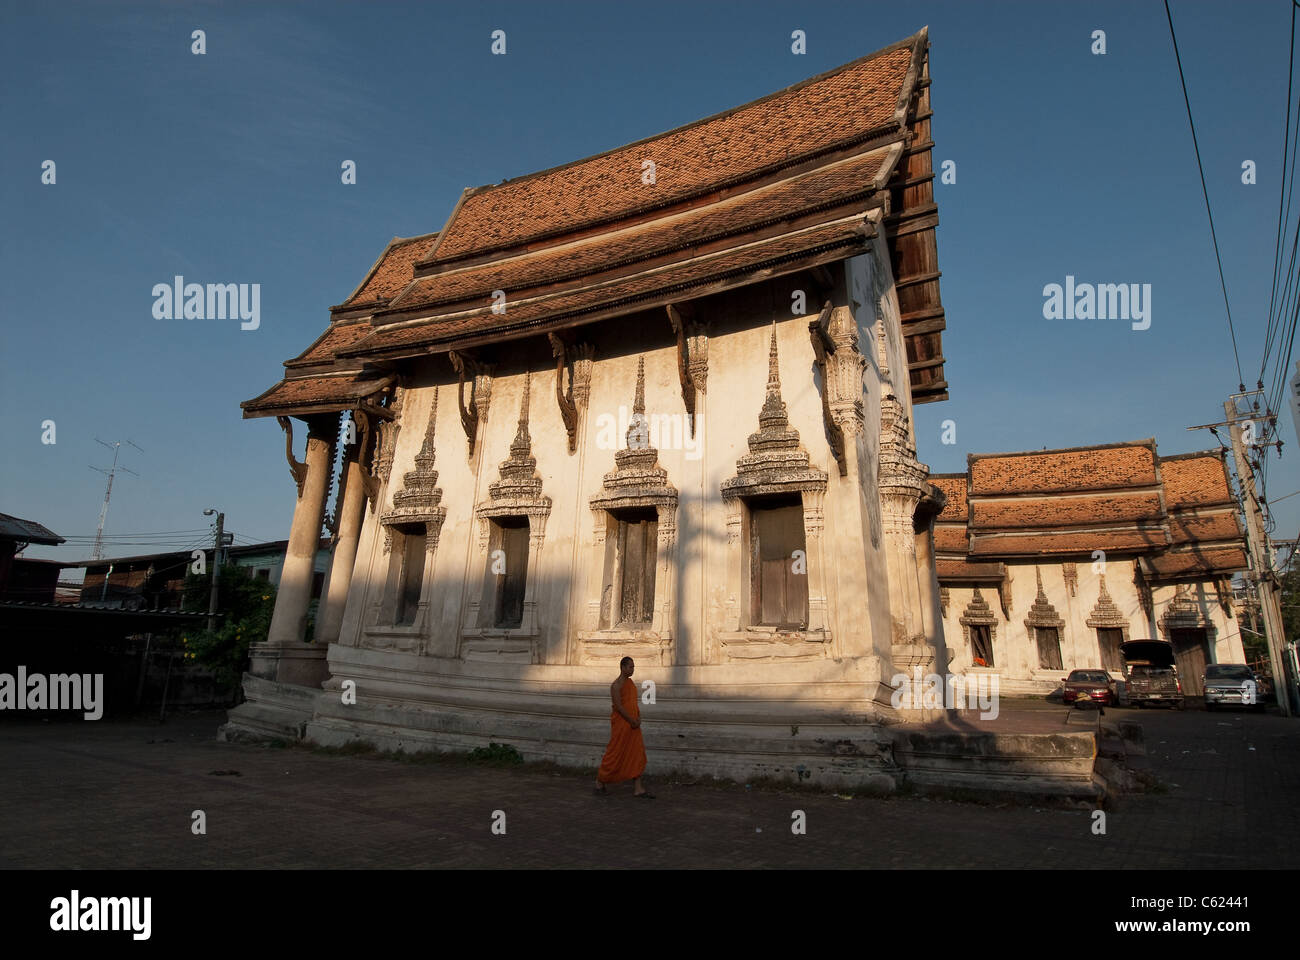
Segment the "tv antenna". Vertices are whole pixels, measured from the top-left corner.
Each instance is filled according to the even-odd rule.
[[[97,532],[91,557],[92,561],[102,559],[102,541],[104,528],[112,491],[114,476],[118,470],[140,477],[138,473],[117,463],[121,444],[125,442],[140,452],[144,452],[138,445],[128,439],[124,441],[117,441],[110,443],[95,437],[96,442],[114,451],[114,458],[111,468],[105,469],[91,465],[90,468],[104,474],[108,477],[105,495],[99,516]]]

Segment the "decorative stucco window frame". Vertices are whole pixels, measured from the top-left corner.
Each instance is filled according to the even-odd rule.
[[[405,474],[402,487],[392,497],[392,508],[380,517],[383,540],[383,553],[389,560],[380,599],[371,621],[361,632],[360,647],[421,654],[427,652],[428,632],[428,610],[432,594],[435,562],[441,529],[446,517],[446,508],[441,505],[442,491],[437,485],[435,434],[439,390],[435,386],[423,444],[415,459],[416,467]],[[411,527],[423,528],[426,553],[422,570],[420,594],[413,623],[397,624],[391,622],[396,606],[396,591],[401,589],[402,557],[393,551],[394,528]],[[405,532],[403,536],[418,535]]]
[[[1164,640],[1172,642],[1172,631],[1179,629],[1204,629],[1209,653],[1213,656],[1218,631],[1212,619],[1203,612],[1202,603],[1192,596],[1188,584],[1176,589],[1176,595],[1167,604],[1157,623],[1160,635]]]
[[[1065,622],[1053,605],[1049,603],[1044,590],[1040,571],[1036,566],[1037,592],[1035,600],[1030,608],[1024,621],[1029,648],[1033,658],[1030,664],[1030,675],[1040,674],[1056,676],[1059,670],[1038,665],[1038,655],[1037,628],[1053,628],[1057,629],[1058,651],[1061,655],[1062,669],[1066,669],[1064,653],[1065,647]]]
[[[824,499],[828,481],[826,472],[811,466],[808,455],[801,445],[798,431],[790,427],[781,392],[776,337],[773,325],[769,350],[769,370],[766,399],[759,416],[760,429],[748,438],[748,453],[737,460],[737,473],[720,485],[725,508],[727,533],[725,554],[727,593],[723,629],[718,632],[721,655],[731,661],[820,659],[834,656],[828,612],[824,539]],[[751,508],[766,497],[798,494],[802,508],[807,570],[808,622],[803,630],[750,623],[750,579],[748,575]]]
[[[536,471],[536,460],[532,455],[528,424],[531,375],[526,372],[517,432],[510,448],[510,457],[499,465],[500,478],[489,486],[489,499],[475,506],[474,512],[478,525],[477,554],[480,570],[488,570],[491,521],[507,518],[526,518],[529,532],[529,545],[521,624],[517,627],[484,626],[480,622],[485,593],[472,587],[465,620],[461,630],[459,656],[467,660],[494,660],[510,662],[540,663],[541,641],[536,593],[547,520],[551,511],[552,499],[542,493],[542,482]]]
[[[588,500],[592,515],[592,542],[595,548],[588,587],[587,613],[583,627],[577,634],[580,663],[593,664],[620,660],[624,655],[664,666],[673,662],[676,591],[676,516],[679,492],[668,482],[667,473],[658,463],[658,451],[649,444],[644,395],[644,358],[639,359],[634,407],[625,449],[615,452],[616,469],[605,475],[602,490]],[[648,627],[619,624],[611,609],[608,626],[603,624],[602,606],[614,543],[607,538],[608,527],[626,510],[655,510],[657,530],[653,615]]]
[[[1098,599],[1086,621],[1086,625],[1095,631],[1102,629],[1118,629],[1122,631],[1121,643],[1126,643],[1131,639],[1129,619],[1119,609],[1107,589],[1104,574],[1099,574],[1099,592]],[[1104,665],[1105,657],[1101,650],[1101,639],[1098,632],[1094,637],[1098,644],[1099,661]]]
[[[977,672],[983,671],[996,672],[998,659],[996,647],[997,616],[982,595],[979,586],[975,585],[973,589],[973,595],[959,619],[962,630],[965,649],[971,660],[970,671]],[[989,643],[994,655],[994,666],[979,666],[974,663],[974,651],[971,635],[971,626],[986,626],[989,630]]]

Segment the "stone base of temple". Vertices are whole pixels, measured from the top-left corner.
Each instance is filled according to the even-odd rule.
[[[889,692],[875,658],[783,665],[780,682],[773,682],[770,665],[656,667],[634,681],[654,680],[654,704],[642,702],[642,714],[654,722],[646,751],[655,777],[675,772],[748,780],[761,777],[890,792],[897,782],[891,755]],[[329,652],[332,678],[317,701],[315,715],[305,730],[308,741],[335,746],[358,741],[395,751],[465,751],[495,742],[511,744],[529,761],[543,760],[595,770],[609,735],[609,686],[615,671],[609,666],[550,666],[451,660],[332,645]],[[344,703],[342,681],[356,681],[356,704]]]
[[[1101,791],[1094,776],[1095,740],[1091,732],[1056,735],[928,732],[897,727],[910,713],[890,709],[891,688],[878,677],[879,662],[865,659],[787,665],[777,683],[761,665],[670,667],[653,670],[654,688],[655,703],[642,703],[642,714],[653,721],[647,749],[650,776],[713,776],[746,782],[763,778],[869,793],[891,793],[902,785],[923,791],[971,791],[1093,798]],[[501,742],[515,748],[525,759],[595,769],[607,742],[609,668],[458,661],[331,644],[329,654],[332,677],[323,690],[244,676],[245,703],[231,712],[221,739],[302,739],[325,747],[362,743],[395,752],[463,752]],[[342,688],[346,679],[355,682],[355,698]]]
[[[1094,799],[1105,792],[1104,784],[1095,776],[1096,740],[1093,733],[1043,734],[944,733],[894,731],[894,757],[909,784],[922,791],[974,790],[984,793],[1010,793]]]
[[[241,680],[246,701],[228,712],[228,722],[219,729],[217,739],[223,741],[254,740],[278,740],[297,741],[303,738],[306,726],[313,716],[317,700],[321,693],[319,688],[277,682],[260,678],[246,672]]]
[[[250,649],[250,673],[256,677],[281,683],[315,688],[319,688],[329,676],[326,660],[326,645],[299,642],[295,643],[261,643],[252,645]]]

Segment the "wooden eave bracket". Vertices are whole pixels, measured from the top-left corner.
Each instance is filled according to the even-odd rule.
[[[371,468],[376,445],[371,443],[376,435],[374,424],[378,412],[384,414],[389,421],[393,419],[392,412],[380,407],[369,405],[360,405],[353,410],[352,416],[357,428],[356,449],[356,457],[361,469],[360,473],[365,497],[372,509],[376,509],[380,487],[379,477],[373,475]],[[341,489],[339,499],[341,503],[343,490]],[[347,482],[345,470],[344,485]]]
[[[308,469],[305,463],[297,460],[292,452],[293,438],[292,421],[286,416],[276,416],[277,421],[286,436],[286,455],[292,478],[296,484],[298,499],[302,496]]]
[[[822,379],[821,396],[824,422],[829,442],[841,477],[847,476],[847,464],[843,431],[833,417],[829,404],[830,383],[828,377],[828,359],[835,351],[835,344],[829,333],[829,323],[832,310],[832,302],[829,298],[824,301],[820,314],[809,323],[810,337],[815,355],[815,360],[820,371]]]
[[[670,303],[664,306],[676,338],[677,352],[677,363],[681,390],[685,408],[688,418],[687,422],[692,438],[695,434],[696,386],[690,374],[690,355],[685,321],[678,306]]]
[[[488,373],[490,368],[467,350],[450,350],[447,355],[458,376],[457,402],[461,421],[468,442],[468,455],[471,459],[474,454],[479,418],[478,406],[475,402],[478,389],[477,379],[479,375]],[[468,405],[465,400],[464,387],[467,379],[471,385]]]
[[[564,335],[551,332],[547,334],[556,362],[556,377],[555,381],[556,399],[568,438],[568,452],[572,455],[576,450],[578,411],[574,396],[574,377],[571,368],[569,373],[567,390],[565,386],[565,369],[569,362],[567,337],[571,335],[566,331]]]

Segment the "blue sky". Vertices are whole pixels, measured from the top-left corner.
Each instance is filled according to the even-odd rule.
[[[167,547],[204,539],[204,507],[220,507],[241,542],[286,537],[294,496],[275,420],[242,421],[238,404],[266,389],[324,326],[390,238],[440,230],[461,190],[574,160],[746,102],[931,27],[935,160],[956,162],[957,183],[936,184],[950,401],[917,407],[918,452],[935,472],[964,471],[966,454],[1155,438],[1166,456],[1214,445],[1187,425],[1215,421],[1238,381],[1164,9],[1160,2],[1087,3],[691,3],[358,4],[5,4],[0,15],[0,165],[3,436],[0,511],[40,521],[67,537],[93,535],[104,490],[105,440],[131,438],[122,461],[141,475],[117,478],[106,534],[179,531]],[[1290,16],[1287,0],[1230,4],[1175,1],[1172,5],[1220,240],[1246,382],[1252,386],[1261,363],[1277,214]],[[178,274],[199,282],[261,283],[261,329],[242,332],[237,321],[154,320],[151,287]],[[1119,320],[1044,320],[1042,288],[1069,275],[1083,282],[1152,284],[1152,327],[1142,332]],[[1278,426],[1287,454],[1268,470],[1271,497],[1300,489],[1295,430],[1285,409]],[[1293,537],[1300,522],[1300,496],[1278,504],[1276,537]],[[77,560],[90,547],[71,545],[28,553]],[[490,55],[492,30],[506,30],[508,55]],[[340,163],[357,162],[357,185],[340,184]],[[190,54],[192,30],[205,30],[207,54]],[[1241,184],[1242,161],[1257,162],[1258,184]],[[790,53],[792,30],[806,31],[807,54]],[[1092,55],[1090,34],[1106,31],[1107,54]],[[57,162],[57,184],[41,184],[41,163]],[[939,442],[945,419],[957,423],[957,444]],[[56,421],[57,443],[40,443],[44,420]],[[149,551],[126,544],[107,555]]]

